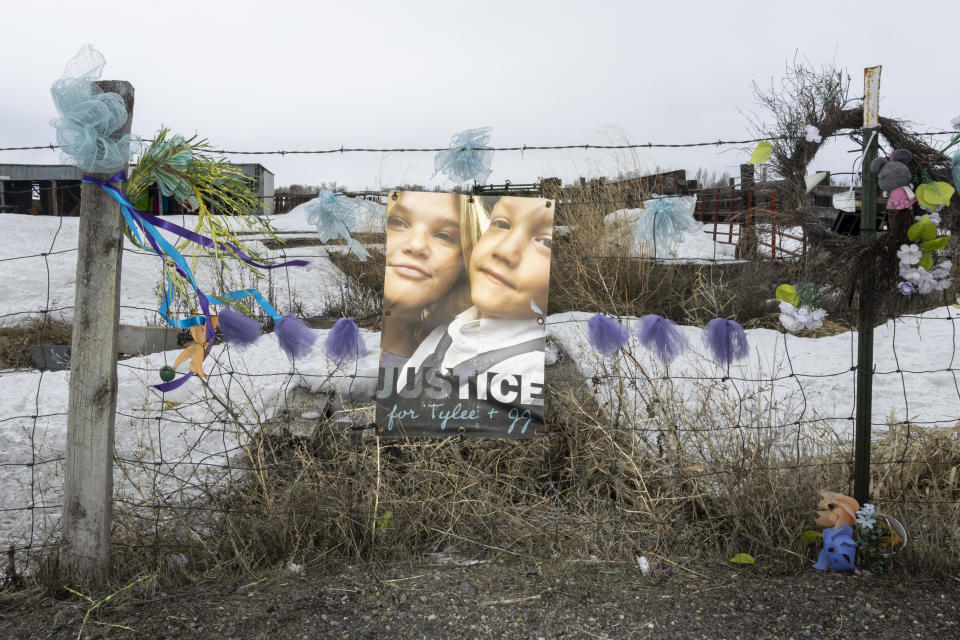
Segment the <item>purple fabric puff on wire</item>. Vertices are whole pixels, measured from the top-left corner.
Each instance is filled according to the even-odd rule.
[[[218,326],[225,342],[244,347],[254,343],[261,336],[261,327],[258,322],[231,308],[225,307],[218,315]]]
[[[745,358],[749,352],[749,347],[744,329],[734,321],[722,318],[715,318],[708,323],[704,329],[702,336],[704,344],[710,351],[716,363],[723,366],[729,365],[735,361]]]
[[[651,351],[664,362],[669,362],[688,348],[688,341],[676,325],[667,319],[654,314],[641,317],[637,336],[644,347]]]
[[[366,354],[365,345],[360,335],[360,331],[353,318],[339,318],[329,333],[325,342],[325,351],[332,360],[341,363],[358,359]]]
[[[596,314],[587,320],[588,338],[595,350],[608,357],[612,356],[627,343],[628,333],[627,329],[614,319],[601,314]]]
[[[306,356],[311,350],[316,340],[316,334],[301,321],[292,315],[287,315],[276,322],[275,330],[281,349],[290,357],[300,358]]]

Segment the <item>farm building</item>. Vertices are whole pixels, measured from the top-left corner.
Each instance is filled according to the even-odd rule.
[[[79,216],[80,188],[83,172],[72,165],[0,164],[0,213],[30,213],[40,215]],[[261,203],[258,213],[269,214],[273,212],[274,185],[274,174],[262,165],[249,163],[235,165],[254,180],[254,186]],[[157,193],[151,193],[151,208],[154,213],[188,213],[169,199]]]

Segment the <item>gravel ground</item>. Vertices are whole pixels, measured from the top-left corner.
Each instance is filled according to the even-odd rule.
[[[603,638],[616,639],[669,638],[957,638],[960,634],[960,576],[923,577],[822,574],[811,569],[800,573],[762,575],[752,568],[705,564],[644,577],[638,569],[599,563],[568,563],[563,566],[489,562],[464,566],[439,555],[419,563],[384,567],[346,566],[335,572],[275,571],[234,581],[165,589],[148,581],[120,595],[82,622],[86,608],[78,597],[58,600],[35,591],[0,594],[0,639],[86,638],[96,640],[132,638],[275,639],[343,638]]]

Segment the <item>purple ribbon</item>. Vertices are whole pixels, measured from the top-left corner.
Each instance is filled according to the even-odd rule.
[[[128,210],[131,218],[143,234],[158,257],[166,255],[161,249],[152,234],[147,231],[143,224],[144,220],[154,226],[168,231],[183,238],[209,249],[229,250],[241,260],[254,267],[264,269],[271,269],[290,266],[306,266],[310,262],[306,260],[292,260],[275,264],[265,264],[254,260],[236,245],[228,242],[217,242],[207,237],[163,219],[138,210],[115,183],[126,181],[125,171],[119,171],[105,180],[87,174],[83,174],[83,181],[98,184],[103,188],[111,191],[118,195],[122,206]],[[214,341],[214,334],[207,295],[194,286],[204,318],[205,338],[206,345],[205,356],[209,354]],[[194,375],[192,371],[178,379],[152,386],[162,392],[171,391],[181,386]],[[175,270],[187,280],[192,280],[184,270],[174,261]]]
[[[88,175],[83,176],[85,180],[99,184],[103,187],[117,192],[137,215],[156,227],[166,230],[190,241],[210,249],[228,250],[236,255],[241,260],[257,268],[268,269],[291,266],[307,266],[310,261],[298,259],[274,264],[264,264],[254,260],[233,243],[216,242],[209,238],[169,221],[138,210],[133,206],[119,188],[110,183],[125,181],[125,173],[121,171],[105,181]]]

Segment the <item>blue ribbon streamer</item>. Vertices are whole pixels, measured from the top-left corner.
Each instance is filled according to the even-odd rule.
[[[282,317],[257,289],[238,290],[219,296],[208,296],[202,292],[185,258],[160,232],[157,227],[161,228],[202,246],[229,251],[245,262],[258,268],[271,269],[286,266],[303,266],[309,263],[305,260],[294,260],[276,264],[264,264],[253,260],[234,243],[218,242],[165,220],[138,210],[115,183],[123,182],[127,178],[122,170],[105,180],[87,174],[82,177],[83,182],[98,184],[118,203],[127,226],[138,245],[158,255],[161,259],[170,258],[174,263],[176,271],[190,283],[197,296],[202,313],[185,319],[177,319],[169,317],[169,311],[173,301],[173,280],[167,273],[167,284],[165,296],[158,309],[158,313],[171,326],[182,329],[200,325],[205,327],[206,356],[210,351],[215,338],[209,305],[222,305],[249,297],[254,298],[264,311],[278,322]],[[179,379],[153,386],[161,392],[176,389],[194,375],[192,371]],[[146,242],[141,238],[141,232]]]

